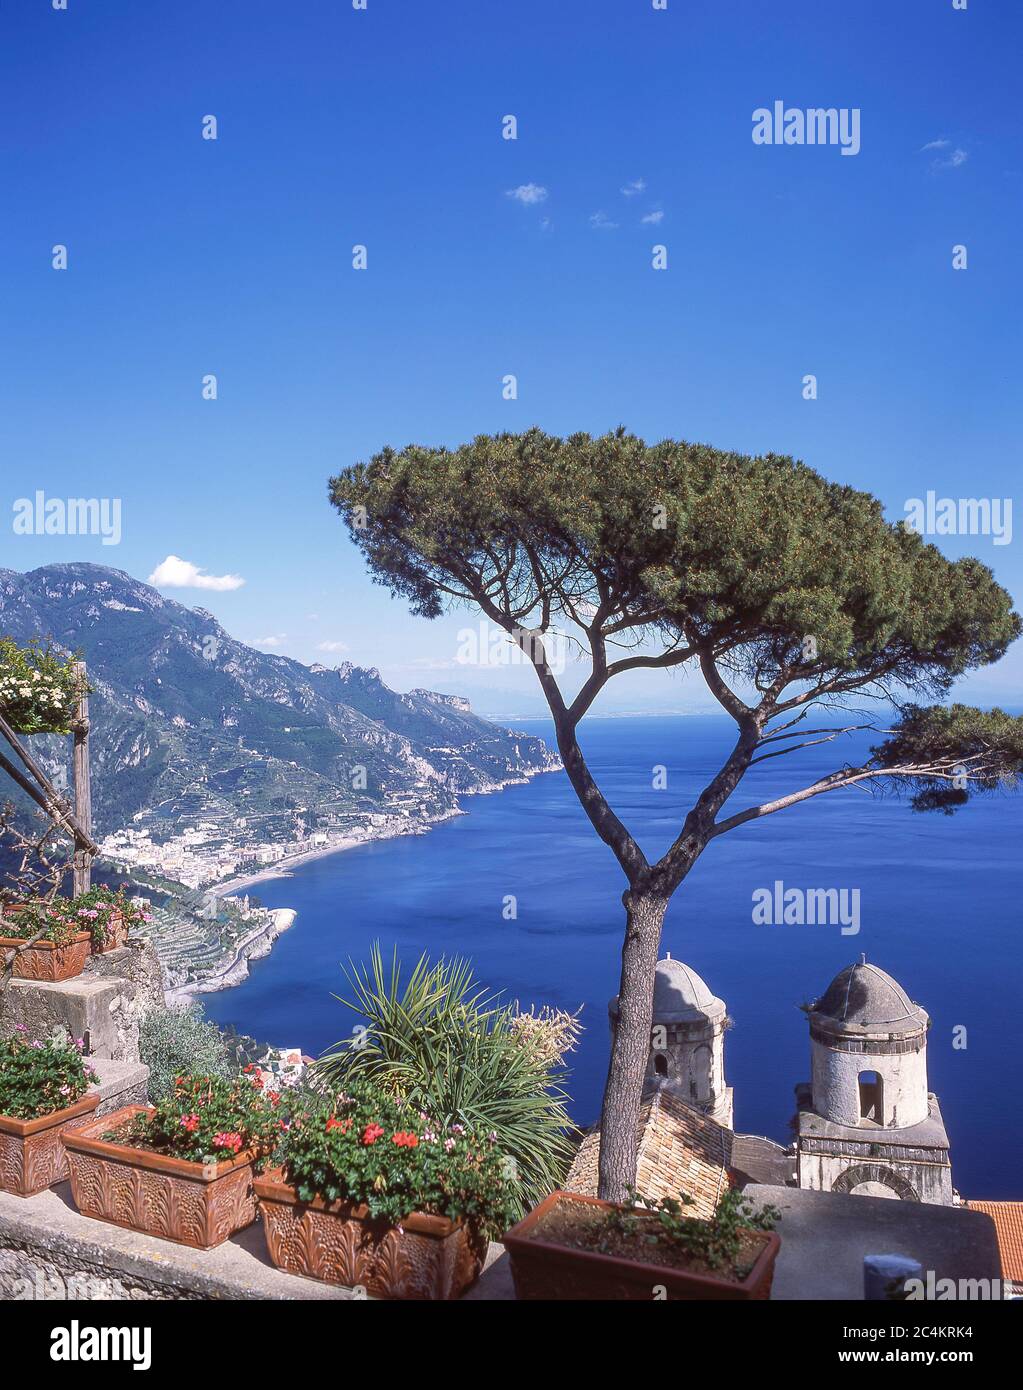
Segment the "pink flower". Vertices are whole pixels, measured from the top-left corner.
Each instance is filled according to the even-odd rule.
[[[456,1140],[450,1137],[444,1141],[444,1148],[449,1154],[456,1146]]]

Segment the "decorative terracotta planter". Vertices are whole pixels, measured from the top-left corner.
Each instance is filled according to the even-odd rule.
[[[33,1120],[20,1120],[0,1114],[0,1189],[21,1197],[30,1197],[67,1178],[69,1173],[67,1153],[61,1141],[61,1135],[77,1125],[86,1123],[98,1105],[99,1095],[87,1095],[74,1105]]]
[[[551,1207],[563,1202],[594,1206],[610,1210],[613,1205],[591,1197],[556,1190],[505,1235],[503,1242],[509,1254],[517,1298],[524,1300],[651,1301],[656,1295],[671,1300],[737,1301],[768,1300],[780,1241],[775,1232],[755,1232],[763,1247],[748,1275],[740,1282],[675,1268],[577,1249],[530,1235]]]
[[[128,926],[122,914],[118,909],[109,914],[106,920],[106,939],[101,945],[93,942],[91,948],[92,954],[104,954],[120,948],[126,944],[128,935]]]
[[[76,935],[65,945],[57,945],[45,940],[38,941],[15,956],[12,972],[14,978],[46,982],[59,982],[79,976],[91,954],[91,937],[87,931]],[[24,945],[24,939],[0,935],[0,959],[10,950]]]
[[[416,1213],[403,1219],[400,1230],[390,1222],[370,1219],[367,1206],[341,1202],[327,1203],[320,1199],[302,1204],[295,1189],[286,1183],[279,1169],[256,1179],[255,1186],[271,1258],[276,1268],[338,1285],[364,1288],[369,1296],[387,1299],[418,1300],[456,1300],[480,1276],[486,1245],[462,1222]]]
[[[252,1153],[245,1150],[233,1158],[208,1166],[104,1140],[99,1136],[115,1129],[138,1114],[152,1113],[152,1107],[135,1105],[122,1108],[62,1137],[68,1152],[73,1200],[81,1213],[92,1218],[204,1250],[220,1244],[255,1220]]]

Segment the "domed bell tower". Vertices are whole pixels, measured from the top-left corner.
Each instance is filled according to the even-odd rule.
[[[716,997],[698,974],[681,961],[673,960],[670,954],[656,966],[650,1052],[645,1087],[670,1086],[680,1098],[731,1129],[733,1121],[733,1093],[724,1076],[723,1040],[728,1023],[726,1005]],[[608,1004],[612,1036],[617,1025],[618,1001],[617,996]]]
[[[949,1143],[936,1097],[928,1091],[926,1057],[929,1018],[893,978],[865,958],[839,972],[809,1013],[812,1082],[797,1088],[798,1119],[797,1164],[799,1187],[951,1205],[952,1195]]]

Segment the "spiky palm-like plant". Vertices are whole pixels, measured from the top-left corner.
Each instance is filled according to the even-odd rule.
[[[567,1074],[559,1058],[553,1060],[516,1029],[517,1012],[478,982],[469,963],[461,959],[431,961],[423,954],[404,982],[396,950],[387,969],[377,943],[366,966],[350,962],[345,972],[351,998],[336,997],[365,1021],[351,1037],[336,1044],[321,1057],[314,1069],[315,1078],[335,1088],[356,1077],[367,1077],[417,1106],[438,1126],[460,1124],[479,1134],[495,1134],[498,1146],[513,1164],[525,1211],[562,1182],[572,1155],[564,1083]]]

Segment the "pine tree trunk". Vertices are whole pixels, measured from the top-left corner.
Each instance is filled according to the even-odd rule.
[[[662,926],[667,904],[663,898],[627,892],[623,899],[627,913],[619,996],[619,1010],[613,1037],[609,1069],[602,1106],[598,1196],[608,1201],[623,1201],[636,1182],[637,1130],[643,1083],[649,1058],[655,974]]]

